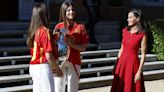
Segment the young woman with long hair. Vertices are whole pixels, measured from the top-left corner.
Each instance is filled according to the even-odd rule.
[[[52,45],[51,40],[49,29],[49,17],[48,12],[46,6],[42,3],[36,3],[33,8],[30,25],[28,33],[27,44],[30,49],[31,57],[29,69],[30,75],[32,77],[33,83],[33,92],[54,92],[54,84],[53,71],[55,71],[58,76],[62,76],[62,72],[56,62],[57,60],[58,59],[53,57],[57,55],[57,53],[52,54],[54,50],[53,49]]]
[[[85,51],[88,43],[89,42],[88,37],[84,24],[82,24],[75,22],[75,9],[72,3],[70,2],[63,2],[60,9],[60,13],[59,22],[61,22],[57,24],[54,29],[55,29],[54,33],[59,32],[57,31],[61,32],[65,31],[65,34],[64,41],[67,45],[67,52],[65,60],[62,61],[61,68],[63,72],[64,76],[62,77],[55,77],[55,92],[65,92],[65,88],[66,82],[67,80],[67,92],[78,92],[79,84],[80,73],[81,63],[80,53],[81,51]],[[60,48],[60,46],[57,47]]]

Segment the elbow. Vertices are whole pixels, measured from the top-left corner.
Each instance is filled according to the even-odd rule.
[[[46,57],[47,59],[47,61],[51,61],[51,56]]]
[[[79,48],[78,49],[80,52],[85,51],[87,47],[87,45],[85,44],[83,45]]]
[[[82,48],[78,49],[78,51],[82,52],[86,50],[86,48]]]
[[[80,51],[86,51],[88,44],[84,44],[82,50]]]
[[[80,50],[81,52],[86,51],[86,47],[85,49],[82,49]]]
[[[87,51],[86,50],[87,47],[85,46],[79,50],[82,52],[83,51]]]

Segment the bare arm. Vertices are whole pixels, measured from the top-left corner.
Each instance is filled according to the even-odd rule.
[[[68,44],[73,48],[81,52],[81,51],[85,51],[88,45],[87,43],[83,43],[79,44],[74,43],[73,38],[69,37],[67,39]]]
[[[51,52],[47,52],[46,55],[46,57],[49,63],[52,67],[53,71],[55,69],[56,72],[58,76],[62,76],[63,75],[62,72],[57,63],[55,60],[55,59]]]
[[[69,43],[71,47],[79,51],[85,51],[87,47],[87,44],[77,44]]]
[[[141,58],[139,67],[137,72],[135,76],[134,82],[136,82],[136,81],[141,79],[141,75],[144,64],[146,57],[146,53],[147,47],[146,49],[147,45],[147,38],[145,34],[143,38],[142,37],[141,46]]]
[[[147,44],[147,39],[146,35],[145,35],[142,40],[141,45],[141,58],[139,67],[138,71],[142,71],[143,66],[146,58],[146,53],[147,47],[146,49],[147,45],[146,42]]]
[[[121,44],[121,47],[118,53],[118,57],[119,59],[121,55],[123,50],[123,44]]]

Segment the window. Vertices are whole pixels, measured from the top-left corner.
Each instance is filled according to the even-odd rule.
[[[148,2],[160,2],[160,0],[145,0]]]
[[[164,6],[164,0],[132,0],[132,4],[134,5],[138,5],[149,6]]]

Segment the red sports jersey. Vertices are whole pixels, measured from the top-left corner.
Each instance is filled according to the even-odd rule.
[[[89,39],[84,25],[82,24],[74,23],[73,27],[68,29],[69,30],[69,34],[72,38],[73,36],[73,42],[76,44],[88,44],[89,43]],[[80,65],[81,64],[80,51],[79,51],[75,49],[70,46],[70,55],[68,59],[71,63]],[[62,22],[58,24],[55,26],[55,29],[59,29],[64,28],[64,23]]]
[[[42,27],[39,28],[35,34],[34,40],[34,44],[33,48],[30,48],[30,50],[32,57],[30,63],[31,64],[40,64],[46,62],[47,62],[47,60],[45,54],[47,52],[49,52],[53,50],[50,37],[49,30],[46,28],[42,26]]]

